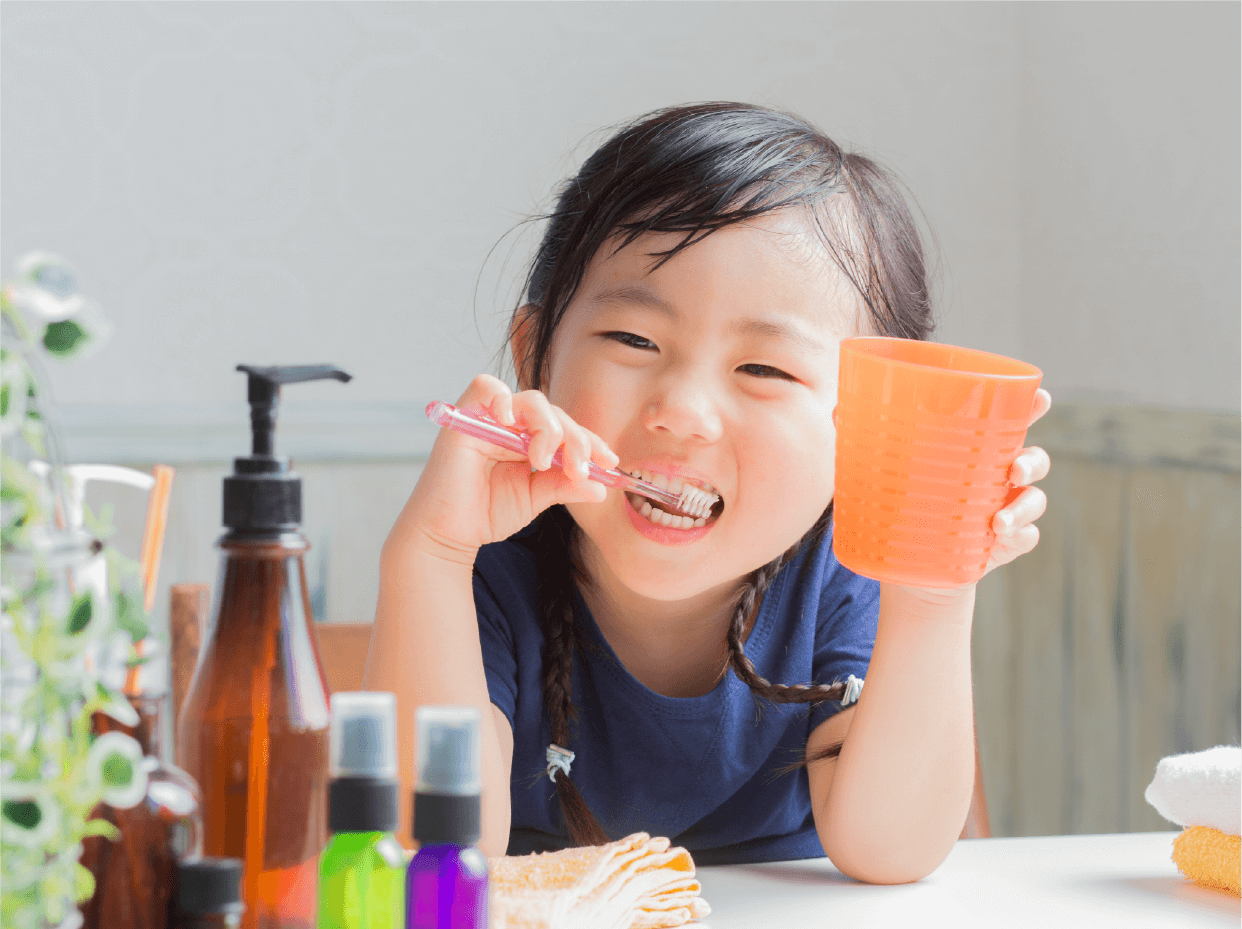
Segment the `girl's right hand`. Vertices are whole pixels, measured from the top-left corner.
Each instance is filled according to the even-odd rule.
[[[603,502],[608,488],[585,477],[589,459],[605,469],[616,467],[620,460],[599,437],[573,421],[564,411],[550,403],[541,391],[529,390],[515,394],[499,379],[483,374],[477,376],[455,404],[462,409],[483,409],[497,422],[530,433],[529,458],[448,429],[442,429],[414,490],[390,534],[386,546],[413,546],[427,553],[456,562],[472,564],[479,546],[505,539],[532,521],[544,509],[558,503]],[[563,446],[563,468],[550,469],[552,455]]]

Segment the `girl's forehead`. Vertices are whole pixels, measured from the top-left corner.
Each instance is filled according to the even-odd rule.
[[[785,210],[729,225],[707,235],[665,261],[665,254],[685,239],[683,232],[646,232],[624,245],[618,239],[604,245],[591,260],[575,302],[595,307],[630,304],[652,306],[663,303],[684,311],[705,303],[723,304],[748,313],[791,313],[806,317],[808,322],[845,335],[858,331],[865,306],[856,288],[833,259],[821,233],[804,210]]]

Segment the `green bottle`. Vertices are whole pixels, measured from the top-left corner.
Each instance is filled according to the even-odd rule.
[[[321,856],[319,876],[318,929],[404,929],[404,901],[405,853],[393,834],[398,822],[398,792],[395,727],[395,697],[390,693],[342,692],[331,696],[331,779],[328,794],[330,839]]]

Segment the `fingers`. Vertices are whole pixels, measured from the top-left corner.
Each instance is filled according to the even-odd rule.
[[[598,502],[606,497],[607,487],[590,479],[588,463],[592,461],[606,470],[619,465],[619,458],[599,436],[577,423],[563,410],[550,402],[541,391],[529,390],[514,394],[505,383],[489,375],[478,375],[457,403],[464,408],[484,409],[493,420],[524,432],[530,436],[526,455],[532,475],[530,481],[531,495],[540,499],[536,512],[553,503]],[[513,461],[517,456],[498,448],[488,454],[501,461]],[[552,467],[559,450],[560,456],[558,467]]]
[[[574,479],[564,473],[563,469],[549,469],[531,474],[530,487],[532,507],[536,512],[540,512],[547,507],[557,503],[602,502],[607,498],[608,489],[604,484],[588,479]]]
[[[1028,425],[1037,421],[1048,412],[1051,406],[1051,401],[1050,392],[1040,387],[1036,392],[1033,404],[1032,412],[1032,416]]]
[[[1038,543],[1040,536],[1039,528],[1034,525],[1027,525],[1007,536],[997,536],[997,542],[990,551],[988,570],[1009,563],[1020,556],[1028,553],[1034,549]]]
[[[532,468],[537,471],[548,470],[552,465],[556,451],[561,450],[560,469],[570,481],[585,481],[589,475],[588,463],[593,459],[604,469],[615,467],[620,461],[601,438],[577,423],[563,410],[548,401],[543,393],[531,390],[513,396],[513,414],[519,425],[533,437],[527,452]]]
[[[559,412],[540,391],[531,390],[521,392],[513,397],[513,412],[518,426],[532,437],[526,452],[532,469],[541,471],[549,468],[556,451],[564,440],[564,427]]]
[[[999,538],[1014,536],[1042,516],[1046,509],[1047,499],[1043,491],[1036,487],[1026,487],[993,517],[992,528]]]
[[[1008,479],[1011,484],[1021,487],[1043,479],[1049,474],[1051,464],[1049,454],[1042,448],[1034,446],[1022,449],[1012,464],[1008,473]]]

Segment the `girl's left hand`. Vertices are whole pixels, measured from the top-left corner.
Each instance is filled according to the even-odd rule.
[[[992,527],[996,535],[985,573],[1032,550],[1039,540],[1039,528],[1033,524],[1046,510],[1047,497],[1041,489],[1029,485],[1046,477],[1050,469],[1050,457],[1044,449],[1037,447],[1028,447],[1021,450],[1011,466],[1008,479],[1013,486],[1005,505],[993,518]],[[1031,423],[1042,417],[1051,407],[1050,393],[1040,388],[1036,395]]]

